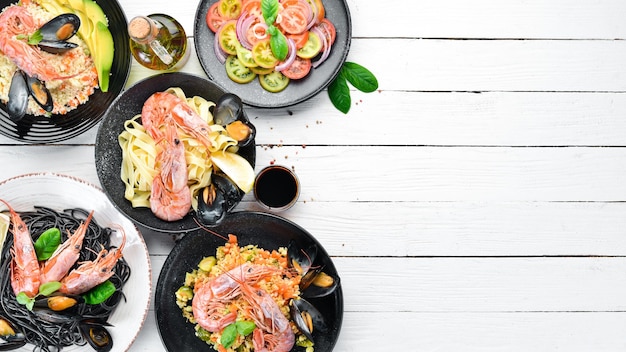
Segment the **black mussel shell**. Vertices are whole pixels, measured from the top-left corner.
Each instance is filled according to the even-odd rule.
[[[79,45],[75,43],[71,42],[63,41],[56,41],[42,40],[37,44],[40,49],[49,53],[56,54],[60,54],[65,52],[69,50],[77,48]]]
[[[79,320],[81,317],[73,312],[65,312],[55,311],[45,307],[34,307],[32,311],[37,318],[54,324],[62,324],[75,322]]]
[[[28,86],[28,91],[29,93],[41,108],[50,113],[53,109],[53,102],[52,97],[50,92],[42,81],[34,77],[29,76],[24,73]]]
[[[50,20],[39,29],[44,41],[53,42],[65,41],[75,35],[81,24],[80,18],[76,15],[71,13],[65,13],[57,16]]]
[[[304,299],[292,299],[290,307],[290,314],[292,319],[297,327],[309,340],[314,341],[313,334],[318,331],[324,333],[328,331],[328,327],[324,318],[320,311],[313,306],[310,302]],[[312,324],[312,331],[303,316],[303,313],[310,316]]]
[[[0,351],[8,351],[16,349],[25,345],[26,343],[25,336],[21,330],[14,324],[6,318],[0,315]]]
[[[58,293],[45,297],[42,297],[35,300],[34,305],[35,309],[41,308],[48,309],[53,311],[57,311],[72,312],[76,310],[80,304],[84,302],[84,298],[79,295],[69,295]]]
[[[12,79],[8,94],[9,98],[7,105],[8,114],[11,120],[18,121],[24,117],[27,111],[28,103],[29,91],[26,76],[21,70],[16,70],[12,78]]]
[[[294,268],[303,276],[307,274],[307,273],[313,265],[317,256],[318,249],[316,245],[312,243],[308,248],[304,249],[293,239],[289,241],[287,249],[288,265],[289,267]]]
[[[80,326],[80,330],[83,336],[92,347],[98,352],[107,352],[111,350],[113,346],[113,341],[111,335],[104,325],[100,323],[87,321],[83,321]]]
[[[323,270],[323,266],[310,269],[302,278],[299,286],[300,288],[302,297],[309,298],[318,298],[326,296],[334,292],[340,282],[340,280],[338,276],[326,274]]]
[[[213,114],[213,118],[215,123],[219,125],[225,126],[235,121],[242,119],[244,111],[243,106],[242,100],[236,95],[231,93],[226,93],[219,98],[214,109]]]
[[[225,218],[226,214],[236,206],[238,201],[243,197],[243,192],[228,177],[214,173],[212,176],[212,183],[208,186],[200,190],[198,197],[198,206],[197,215],[202,224],[209,226],[214,226],[218,224]]]

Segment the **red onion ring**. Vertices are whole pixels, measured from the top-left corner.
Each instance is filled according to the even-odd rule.
[[[243,12],[238,19],[236,25],[236,31],[237,37],[242,46],[250,51],[252,48],[252,44],[248,40],[246,35],[248,30],[252,25],[256,18],[253,16],[249,16],[247,12]]]
[[[330,53],[330,50],[331,46],[327,39],[327,37],[323,31],[319,26],[315,26],[310,30],[319,36],[321,41],[322,41],[322,55],[317,61],[313,62],[312,63],[312,68],[316,68],[324,62],[328,57]]]
[[[268,28],[266,24],[261,22],[254,24],[253,27],[254,34],[256,38],[261,40],[266,38],[267,36],[267,30]],[[263,30],[263,35],[259,35],[258,36],[256,28],[261,27]]]
[[[311,10],[311,14],[307,26],[307,30],[309,30],[316,24],[317,16],[319,12],[319,8],[318,10],[316,3],[315,5],[315,1],[306,1],[306,3],[307,7]]]
[[[288,52],[288,56],[285,61],[282,62],[275,66],[275,70],[277,71],[281,71],[285,70],[290,67],[293,63],[295,59],[296,55],[296,47],[295,42],[292,38],[287,38],[288,48],[289,48]]]
[[[214,48],[215,54],[218,60],[221,64],[225,64],[227,58],[227,54],[224,51],[219,44],[219,41],[216,34],[214,41]]]

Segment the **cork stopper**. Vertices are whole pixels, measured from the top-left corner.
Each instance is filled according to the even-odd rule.
[[[128,26],[128,32],[131,37],[137,39],[135,40],[140,40],[145,39],[151,34],[156,35],[158,32],[158,28],[152,24],[150,18],[142,16],[137,16],[131,20]]]

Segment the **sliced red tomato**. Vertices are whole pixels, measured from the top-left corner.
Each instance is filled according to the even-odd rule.
[[[279,24],[282,29],[287,33],[292,34],[296,34],[301,33],[306,30],[307,25],[308,21],[305,14],[299,6],[290,6],[285,8],[280,12],[281,20]]]
[[[221,16],[227,19],[237,19],[241,13],[242,5],[241,0],[219,0],[218,3],[219,3],[218,10]]]
[[[262,18],[261,1],[259,0],[249,0],[245,2],[242,8],[242,13],[245,12],[258,18]]]
[[[300,79],[306,76],[310,72],[312,64],[310,59],[306,59],[296,56],[294,62],[286,69],[280,72],[287,77],[295,80]]]
[[[266,29],[263,26],[254,24],[248,29],[246,33],[246,37],[249,43],[253,46],[261,40],[266,39],[268,36]]]
[[[210,30],[216,33],[221,26],[228,20],[225,19],[220,15],[218,10],[219,2],[217,2],[210,6],[206,16],[206,21],[208,26]]]
[[[315,4],[317,11],[317,23],[320,23],[325,17],[325,10],[322,0],[313,0]]]
[[[221,26],[218,31],[216,35],[216,39],[218,40],[221,47],[227,54],[237,56],[237,47],[241,45],[237,39],[236,28],[237,20],[229,20]]]
[[[309,31],[304,31],[304,32],[297,34],[288,34],[287,37],[293,39],[296,46],[296,49],[301,49],[299,48],[305,47],[304,46],[308,40],[309,35]]]
[[[336,30],[334,25],[326,18],[325,18],[316,26],[319,26],[321,30],[325,35],[328,43],[332,45],[334,42],[336,38]]]
[[[273,55],[270,45],[270,39],[265,39],[256,43],[253,47],[252,52],[252,56],[257,65],[266,68],[271,68],[275,67],[279,60]]]

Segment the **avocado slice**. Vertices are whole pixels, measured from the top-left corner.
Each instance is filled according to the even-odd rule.
[[[84,11],[87,15],[92,21],[94,23],[101,22],[107,26],[108,26],[108,20],[105,14],[99,5],[95,1],[91,0],[83,0]]]
[[[102,92],[107,92],[109,85],[109,77],[114,55],[114,43],[112,35],[107,25],[99,21],[96,25],[93,37],[91,39],[94,45],[94,47],[98,49],[91,52],[98,75],[99,85]]]

